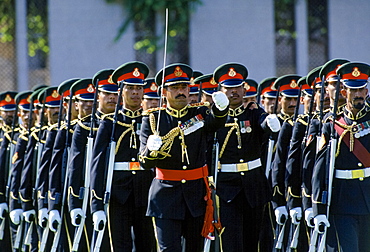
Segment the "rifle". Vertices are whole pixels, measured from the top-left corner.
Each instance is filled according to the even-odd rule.
[[[63,188],[63,192],[61,204],[60,216],[62,220],[61,224],[60,224],[56,221],[55,220],[52,224],[55,229],[57,229],[56,233],[55,233],[52,246],[51,251],[54,252],[56,251],[58,246],[62,228],[63,224],[64,205],[65,203],[67,191],[67,187],[68,177],[67,175],[69,159],[70,145],[69,137],[70,133],[71,123],[71,117],[72,97],[72,92],[70,92],[70,94],[68,104],[68,109],[66,119],[67,125],[66,134],[66,138],[65,147],[62,158],[61,181],[63,182],[64,180]],[[56,201],[59,201],[60,196],[59,192],[57,195],[56,193]]]
[[[336,132],[334,128],[335,122],[337,114],[339,95],[340,79],[340,75],[338,75],[338,79],[337,81],[335,97],[333,111],[333,121],[331,125],[331,131],[330,140],[327,147],[330,151],[327,151],[327,158],[329,158],[329,162],[328,167],[327,176],[325,180],[326,182],[327,211],[326,215],[329,220],[329,213],[331,201],[332,191],[332,186],[334,175],[335,163],[337,144]],[[321,229],[324,229],[321,240],[319,245],[318,252],[323,252],[325,248],[327,231],[327,227],[321,224]],[[322,195],[325,196],[325,190]]]
[[[84,187],[80,188],[79,194],[81,198],[82,195],[82,211],[85,214],[75,221],[80,225],[76,229],[73,241],[72,251],[78,251],[80,241],[83,231],[86,219],[87,205],[89,197],[90,177],[90,171],[92,156],[94,138],[93,134],[93,130],[95,125],[96,115],[96,109],[97,101],[98,87],[99,79],[96,80],[94,98],[91,117],[90,128],[89,137],[88,135],[86,150],[85,167]]]
[[[104,180],[102,180],[106,182],[105,188],[104,199],[104,211],[107,217],[108,215],[108,209],[109,205],[112,182],[114,168],[115,156],[116,141],[114,138],[115,130],[117,122],[118,113],[122,99],[122,94],[124,83],[124,81],[120,81],[120,89],[117,103],[115,109],[113,120],[112,131],[111,135],[110,142],[107,148],[107,169],[105,169]],[[99,222],[99,229],[97,237],[94,245],[93,246],[93,251],[96,252],[100,251],[100,248],[103,237],[105,230],[106,224],[105,226],[103,222]]]
[[[8,186],[10,182],[11,168],[11,157],[13,156],[15,148],[13,142],[15,129],[18,119],[18,115],[17,117],[18,111],[18,106],[16,106],[15,113],[12,122],[10,139],[9,143],[7,147],[5,161],[6,167],[4,170],[5,172],[4,177],[7,178],[7,184]],[[3,213],[3,219],[0,219],[1,223],[0,224],[0,240],[3,240],[6,219],[5,210]],[[9,189],[6,185],[6,195],[5,194],[6,201],[4,202],[8,202],[8,193]]]
[[[290,248],[295,249],[297,248],[300,228],[300,222],[297,223],[299,224],[294,224],[292,220],[291,225],[291,230],[294,230],[293,235],[290,246]],[[300,84],[299,87],[299,91],[297,99],[297,101],[294,113],[293,121],[294,125],[298,117],[300,100],[302,89],[303,84]]]
[[[41,221],[42,225],[43,230],[42,235],[39,252],[44,252],[48,237],[49,234],[48,219],[45,218]],[[63,105],[62,107],[64,97],[61,94],[60,103],[58,118],[58,125],[57,127],[59,131],[61,127],[61,123],[63,119]]]
[[[269,138],[268,145],[268,151],[266,161],[266,167],[265,174],[267,178],[269,177],[270,169],[271,169],[272,157],[275,144],[274,139],[273,139],[271,134],[275,134],[273,133],[271,133]],[[278,87],[277,90],[273,112],[273,114],[277,114],[278,102],[280,87]]]
[[[35,177],[33,190],[32,195],[33,201],[34,199],[37,203],[37,186],[39,182],[39,171],[41,156],[43,148],[43,144],[41,141],[43,131],[42,130],[44,120],[45,104],[46,96],[46,92],[42,91],[44,92],[41,96],[42,108],[40,116],[40,124],[39,128],[38,137],[35,147],[36,155],[36,165],[32,167],[32,175],[33,179]],[[31,239],[35,218],[33,214],[31,217],[30,215],[30,222],[25,221],[24,234],[24,240],[23,244],[22,251],[26,251],[26,247],[27,245],[31,245]]]

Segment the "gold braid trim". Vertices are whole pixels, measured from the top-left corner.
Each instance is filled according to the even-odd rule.
[[[95,197],[95,198],[99,200],[103,200],[103,198],[102,197],[98,197],[97,194],[93,188],[91,191],[91,198]]]
[[[274,187],[273,196],[277,195],[275,194],[277,193],[283,196],[283,193],[281,193],[278,186],[276,186]]]
[[[32,199],[27,199],[23,198],[20,192],[19,191],[19,196],[22,202],[30,202],[31,200]],[[16,199],[18,198],[13,198]]]
[[[240,130],[239,125],[236,121],[236,118],[234,118],[235,122],[233,123],[227,123],[226,122],[225,127],[231,127],[230,130],[229,130],[224,142],[219,155],[219,158],[221,158],[228,142],[231,135],[234,130],[236,129],[237,132],[236,133],[238,141],[238,148],[240,149],[242,145],[241,142]]]
[[[311,195],[307,194],[306,190],[303,188],[302,189],[302,195],[305,197],[311,197]]]
[[[53,195],[52,194],[50,190],[48,190],[48,198],[54,201],[56,200],[56,198],[51,196]]]
[[[87,131],[90,131],[91,127],[89,127],[85,125],[80,121],[77,122],[79,126]],[[97,131],[99,129],[94,127],[93,130],[93,131]],[[71,133],[73,133],[72,131]]]
[[[68,191],[68,197],[69,199],[71,194],[73,197],[79,198],[79,194],[75,194],[73,191],[73,190],[72,186],[69,186]]]
[[[292,191],[291,187],[288,187],[288,194],[295,198],[301,198],[301,195],[294,195],[292,192]]]
[[[136,139],[134,127],[134,122],[131,124],[127,124],[121,123],[119,124],[125,127],[128,127],[128,129],[127,129],[122,133],[117,142],[116,148],[115,150],[115,154],[117,154],[120,144],[124,136],[130,131],[133,133],[131,133],[130,142],[130,148],[131,146],[135,149],[137,148],[136,143]],[[131,143],[134,142],[134,144]],[[119,123],[118,121],[117,123]]]
[[[351,126],[344,124],[340,123],[339,121],[335,121],[335,123],[339,125],[341,127],[345,129],[341,135],[340,136],[338,142],[337,153],[336,151],[335,157],[339,157],[338,156],[340,152],[340,144],[345,135],[349,132],[350,134],[350,144],[349,148],[351,153],[353,151],[354,139],[354,134],[352,130],[353,126],[355,126],[356,125],[351,125]]]
[[[165,136],[160,136],[162,143],[160,150],[156,151],[152,151],[150,152],[150,156],[157,157],[158,155],[159,154],[165,157],[172,157],[169,153],[171,149],[174,142],[174,140],[179,134],[181,138],[182,156],[182,162],[184,162],[184,158],[185,156],[188,164],[190,164],[187,151],[187,147],[185,143],[185,136],[183,130],[178,126],[169,131]],[[149,114],[150,125],[151,129],[154,134],[159,135],[157,131],[156,130],[156,123],[155,118],[153,114]]]

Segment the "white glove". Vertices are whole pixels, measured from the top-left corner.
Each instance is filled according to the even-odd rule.
[[[35,217],[36,213],[34,209],[30,210],[23,212],[23,214],[25,221],[29,223],[33,221]]]
[[[162,142],[161,138],[157,135],[151,135],[148,137],[147,144],[147,148],[151,151],[155,151],[159,150],[162,144]]]
[[[322,224],[323,225],[327,227],[330,227],[330,224],[326,216],[326,215],[321,214],[319,215],[318,215],[314,217],[315,231],[319,233],[323,233],[324,230],[320,230],[319,228]]]
[[[225,110],[229,104],[229,100],[227,96],[223,92],[219,91],[212,93],[212,98],[214,103],[218,110],[219,109],[221,111]]]
[[[81,222],[81,218],[85,216],[81,208],[76,208],[70,211],[71,221],[72,225],[77,226],[79,226],[80,223],[78,223],[77,224],[77,219],[80,219],[80,222]]]
[[[308,227],[313,228],[314,228],[314,225],[312,225],[312,220],[314,219],[313,210],[312,208],[307,208],[305,211],[305,220],[307,224]]]
[[[47,222],[49,216],[48,213],[47,208],[43,208],[39,210],[38,211],[38,225],[44,228],[46,227],[44,226]],[[46,219],[46,223],[45,221]]]
[[[296,207],[292,209],[291,209],[289,213],[292,220],[292,222],[294,225],[298,225],[299,224],[302,217],[302,209],[300,207]]]
[[[268,125],[272,132],[278,132],[280,130],[281,126],[279,120],[275,114],[271,114],[266,117],[267,126]]]
[[[58,210],[51,210],[49,213],[49,227],[51,231],[56,232],[59,225],[62,225],[61,224],[61,219],[60,214]],[[53,223],[57,223],[58,225],[57,225]]]
[[[0,206],[0,219],[4,219],[5,218],[4,214],[9,211],[8,208],[8,207],[7,203],[3,202],[5,203],[1,203]]]
[[[9,215],[11,220],[15,225],[19,225],[21,221],[23,210],[21,209],[14,209],[16,210],[12,210]]]
[[[285,206],[281,206],[279,207],[278,207],[274,210],[276,219],[276,221],[279,225],[283,225],[287,219],[288,215],[288,213]],[[284,219],[285,216],[285,221]]]
[[[103,222],[104,227],[106,223],[106,215],[104,211],[102,210],[100,210],[93,213],[93,220],[94,230],[97,231],[101,231],[102,229],[101,227],[99,228],[101,222]]]

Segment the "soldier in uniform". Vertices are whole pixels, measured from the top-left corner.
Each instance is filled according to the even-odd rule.
[[[41,91],[38,97],[39,101],[43,102],[42,112],[45,111],[46,124],[42,126],[38,132],[34,131],[31,135],[30,140],[27,145],[26,154],[21,175],[21,179],[19,187],[19,195],[23,212],[24,219],[27,225],[34,231],[35,230],[30,223],[35,221],[36,213],[38,210],[46,207],[46,200],[47,184],[43,183],[47,181],[49,161],[52,149],[52,145],[56,132],[53,125],[57,122],[59,114],[60,98],[56,87],[48,87]],[[37,250],[38,246],[37,238],[34,234],[31,239],[31,250]],[[52,134],[47,144],[46,143],[48,128]],[[42,175],[40,167],[43,162],[48,167],[44,169]],[[39,239],[41,239],[41,227],[38,229]],[[39,182],[43,185],[38,189]],[[47,156],[43,151],[47,149]],[[24,232],[28,232],[27,228],[25,228]]]
[[[149,78],[145,80],[144,93],[142,104],[142,105],[144,111],[150,109],[156,108],[159,107],[160,97],[158,94],[158,86],[155,82],[154,78]]]
[[[19,190],[22,170],[23,168],[27,145],[28,145],[30,133],[31,133],[37,130],[37,127],[32,126],[39,123],[40,118],[39,114],[40,110],[37,110],[36,107],[39,103],[38,96],[43,89],[44,88],[40,88],[32,93],[30,100],[31,106],[36,109],[34,111],[30,108],[30,112],[32,115],[29,119],[28,124],[28,128],[21,133],[17,140],[14,153],[11,162],[12,162],[11,166],[9,188],[9,200],[10,218],[12,222],[11,227],[13,239],[13,247],[16,249],[20,249],[20,247],[22,232],[21,232],[23,225],[22,223],[23,219],[22,215],[23,211],[20,203],[19,194]],[[35,111],[36,117],[36,122],[33,120]],[[37,235],[34,231],[33,236]]]
[[[243,97],[243,105],[248,108],[248,104],[251,102],[256,103],[257,101],[257,92],[258,84],[255,80],[251,79],[246,79],[245,82],[244,87],[246,91],[244,96]]]
[[[212,103],[213,105],[212,94],[217,91],[218,87],[217,83],[215,82],[213,78],[213,74],[205,74],[207,75],[202,75],[194,79],[194,83],[200,86],[200,82],[202,85],[202,93],[201,102],[206,103],[204,102],[208,102],[211,107]]]
[[[220,220],[222,225],[225,229],[221,236],[223,251],[258,251],[260,227],[262,223],[263,210],[266,203],[270,201],[271,197],[271,189],[266,178],[262,165],[261,156],[261,149],[256,147],[262,145],[262,137],[265,131],[270,131],[269,126],[274,131],[279,130],[276,128],[279,123],[277,118],[270,117],[266,119],[267,113],[255,103],[255,108],[250,109],[243,106],[243,97],[246,91],[244,87],[244,82],[248,73],[246,66],[236,63],[230,63],[219,66],[214,72],[214,80],[221,85],[221,91],[226,94],[230,103],[230,108],[226,123],[222,128],[217,131],[217,138],[220,146],[219,155],[219,167],[216,184],[216,192],[219,198],[220,204]]]
[[[1,125],[0,138],[1,149],[0,156],[0,198],[0,229],[1,235],[0,244],[1,248],[5,250],[11,250],[11,243],[9,227],[9,209],[7,200],[8,200],[7,190],[8,182],[10,158],[11,158],[10,147],[17,138],[19,133],[20,129],[17,125],[12,125],[14,120],[16,117],[15,112],[16,108],[16,104],[19,104],[19,98],[15,100],[17,93],[9,91],[0,94],[0,115],[4,123]]]
[[[280,89],[279,96],[281,103],[281,118],[285,118],[276,143],[276,151],[272,167],[272,184],[274,192],[273,205],[275,211],[277,223],[281,225],[280,219],[282,214],[287,217],[285,194],[285,181],[286,161],[289,148],[289,143],[291,138],[293,123],[293,116],[297,105],[298,91],[299,93],[298,81],[301,77],[297,75],[284,75],[276,80],[274,85]],[[280,214],[280,208],[282,212]]]
[[[312,196],[312,185],[311,185],[313,170],[317,155],[318,149],[318,144],[321,134],[322,125],[331,114],[334,103],[335,91],[335,87],[339,85],[336,70],[339,66],[350,61],[343,59],[334,59],[329,61],[322,66],[314,69],[307,75],[307,80],[311,85],[315,87],[315,96],[316,110],[313,115],[307,130],[306,137],[305,146],[303,150],[302,191],[303,209],[307,226],[313,229],[314,227],[313,219]],[[334,232],[330,229],[328,229],[327,236],[328,251],[337,251],[337,240]],[[339,94],[338,107],[337,115],[341,109],[345,105],[341,94]]]
[[[58,241],[54,235],[53,246],[65,251],[71,251],[69,240],[73,231],[68,218],[66,217],[68,214],[66,204],[64,204],[64,219],[66,220],[62,226],[60,213],[62,208],[64,179],[67,172],[67,162],[69,151],[73,130],[77,122],[77,114],[78,112],[74,103],[76,98],[71,94],[70,89],[73,84],[81,79],[73,78],[64,81],[59,85],[58,90],[59,95],[62,97],[63,105],[65,111],[64,115],[60,117],[58,132],[55,141],[49,169],[49,179],[48,202],[48,209],[49,217],[48,226],[52,232],[56,232],[59,224],[61,226],[61,231],[59,240]]]
[[[328,122],[323,125],[322,134],[320,141],[318,157],[315,166],[312,181],[312,197],[314,216],[315,230],[319,231],[321,225],[334,229],[337,238],[340,251],[370,251],[370,244],[367,238],[370,234],[370,196],[368,192],[370,185],[369,171],[370,161],[369,147],[370,139],[369,130],[370,110],[365,101],[368,93],[367,85],[370,72],[369,64],[355,62],[342,64],[336,71],[340,77],[344,87],[341,91],[347,102],[342,113],[337,117],[331,116]],[[332,146],[328,144],[333,137],[337,139],[335,155],[330,155]],[[330,161],[334,162],[334,167],[330,167]],[[333,173],[327,170],[334,168]],[[329,174],[333,174],[331,178]]]
[[[77,220],[83,216],[86,216],[86,235],[82,235],[90,239],[92,234],[92,222],[90,210],[83,209],[83,205],[84,195],[80,195],[84,192],[81,188],[87,189],[85,188],[86,172],[86,168],[89,172],[90,167],[86,167],[87,149],[88,136],[94,138],[101,120],[102,116],[106,114],[101,111],[112,113],[117,102],[118,92],[118,86],[110,80],[114,69],[103,69],[95,74],[92,80],[90,79],[85,79],[75,83],[72,87],[72,93],[76,93],[74,90],[82,89],[90,90],[90,93],[83,94],[79,91],[76,98],[79,103],[84,103],[92,108],[94,96],[93,88],[91,83],[97,83],[99,103],[95,117],[93,118],[90,110],[90,114],[86,114],[87,111],[79,110],[79,120],[74,130],[72,138],[68,178],[68,204],[71,217],[71,222],[75,227],[79,226]],[[79,251],[83,251],[83,249],[80,245]],[[88,245],[90,241],[86,241],[86,245]],[[90,136],[90,132],[92,132],[93,136]],[[114,102],[114,107],[112,105]]]
[[[206,212],[206,205],[211,203],[207,179],[208,171],[206,163],[206,136],[221,127],[225,122],[228,109],[228,102],[226,96],[220,92],[213,94],[214,104],[210,110],[203,104],[188,104],[190,79],[193,74],[192,70],[187,64],[175,63],[158,72],[156,76],[156,81],[163,89],[163,95],[167,98],[167,108],[160,108],[149,111],[143,119],[141,135],[140,160],[143,167],[148,169],[155,167],[156,175],[150,187],[147,215],[155,218],[155,222],[159,247],[161,251],[182,251],[181,244],[181,238],[183,237],[183,246],[186,251],[203,251],[203,240],[202,235],[206,237],[209,233],[213,214],[210,208]],[[207,226],[202,227],[205,221]]]
[[[148,194],[150,183],[153,178],[153,174],[151,170],[145,171],[140,167],[137,157],[140,145],[139,138],[142,116],[142,110],[141,105],[143,94],[144,79],[149,74],[149,69],[144,63],[135,61],[124,64],[117,68],[112,75],[112,79],[114,83],[119,83],[122,89],[123,106],[117,114],[117,118],[115,118],[116,113],[103,116],[97,133],[93,150],[93,157],[91,171],[91,211],[93,215],[94,230],[102,232],[100,225],[101,222],[106,223],[108,218],[107,228],[111,237],[111,246],[114,251],[131,251],[134,243],[136,251],[155,251],[155,243],[154,232],[151,218],[145,215],[148,198]],[[116,143],[113,177],[112,181],[106,181],[107,160],[109,155],[107,149],[111,140],[110,135]],[[107,183],[111,183],[111,190],[108,208],[103,204],[108,203],[104,200]],[[134,239],[131,233],[131,229],[133,229]]]

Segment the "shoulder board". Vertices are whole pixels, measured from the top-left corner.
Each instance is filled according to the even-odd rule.
[[[70,125],[74,125],[80,120],[77,119],[75,119],[71,121],[70,124]],[[66,125],[67,127],[67,124]]]
[[[161,107],[158,107],[154,108],[143,111],[142,115],[149,115],[149,114],[160,110],[164,110],[167,108]]]
[[[188,107],[196,107],[209,106],[210,105],[209,102],[199,102],[201,103],[196,103],[188,104]]]

